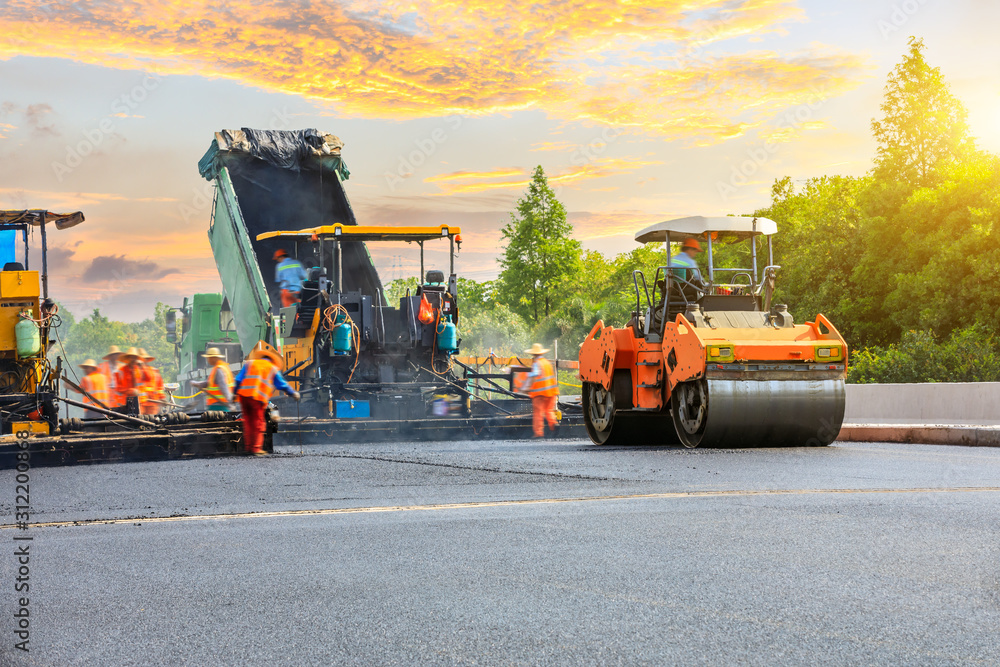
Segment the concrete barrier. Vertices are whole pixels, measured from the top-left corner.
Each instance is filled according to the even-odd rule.
[[[919,384],[847,384],[846,389],[846,399],[845,424],[996,425],[1000,425],[1000,383],[923,383]]]

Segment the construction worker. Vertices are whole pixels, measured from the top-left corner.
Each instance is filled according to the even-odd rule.
[[[124,405],[124,399],[121,398],[117,390],[116,375],[121,366],[119,359],[122,353],[118,347],[112,344],[99,367],[100,372],[105,376],[108,395],[108,400],[105,404],[111,409],[115,409]]]
[[[140,409],[141,414],[155,415],[159,413],[166,396],[161,372],[150,364],[155,360],[155,356],[149,355],[144,348],[139,348],[138,352],[143,363],[143,367],[146,375],[146,383],[144,389],[144,396],[145,400],[141,402]]]
[[[531,372],[525,377],[520,390],[529,394],[532,398],[533,418],[533,432],[535,438],[543,438],[545,433],[545,422],[547,422],[551,431],[555,432],[558,425],[555,414],[559,391],[557,379],[553,366],[544,356],[549,351],[536,342],[532,347],[524,352],[533,356]]]
[[[671,258],[672,273],[682,280],[686,280],[699,287],[703,282],[698,265],[695,258],[701,251],[700,243],[695,238],[688,238],[682,244],[681,251]],[[688,269],[690,269],[690,277],[688,274]]]
[[[266,428],[265,410],[275,389],[280,389],[297,400],[301,399],[299,393],[290,387],[281,374],[280,369],[283,364],[280,356],[261,341],[248,356],[246,362],[234,381],[234,388],[242,408],[245,453],[256,456],[266,456],[267,452],[263,451],[263,441]]]
[[[215,347],[211,347],[202,355],[210,365],[209,375],[205,381],[191,382],[192,386],[203,390],[206,395],[206,410],[230,412],[233,399],[232,387],[235,382],[231,371],[219,349]]]
[[[286,250],[280,249],[274,253],[274,261],[278,262],[274,278],[281,288],[281,295],[282,307],[287,307],[301,302],[302,283],[307,279],[307,272],[298,260],[288,257]]]
[[[90,358],[79,364],[84,373],[79,385],[83,392],[83,402],[88,405],[98,407],[104,406],[108,407],[109,396],[107,379],[96,362]],[[103,417],[102,413],[91,410],[85,408],[84,417],[88,419],[95,419]]]
[[[132,346],[128,351],[120,355],[119,362],[123,364],[116,374],[116,389],[121,401],[120,409],[129,409],[130,400],[134,399],[136,403],[133,409],[141,415],[141,405],[145,402],[145,390],[148,383],[147,374],[143,361],[138,348]]]

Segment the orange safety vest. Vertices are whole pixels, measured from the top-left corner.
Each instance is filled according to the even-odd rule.
[[[224,364],[212,367],[207,384],[204,390],[207,397],[206,402],[208,406],[221,404],[223,405],[227,404],[224,392],[222,390],[220,385],[215,383],[216,373],[218,369],[222,369],[223,379],[223,384],[228,387],[232,388],[234,381],[234,377],[228,365]]]
[[[264,403],[268,402],[274,391],[274,379],[277,369],[268,359],[255,359],[248,362],[247,371],[237,390],[238,395],[250,398]]]
[[[539,358],[536,362],[540,368],[540,375],[532,379],[532,386],[528,389],[528,393],[533,396],[540,396],[545,397],[558,396],[558,390],[557,379],[551,362],[544,358]]]
[[[108,394],[108,400],[105,404],[110,408],[120,407],[124,404],[124,400],[117,391],[116,372],[112,370],[112,363],[105,359],[99,366],[99,370],[106,380],[106,387]]]
[[[83,397],[83,402],[90,406],[101,407],[94,400],[101,402],[105,407],[108,406],[108,397],[107,378],[99,371],[93,371],[81,379],[80,386],[83,390],[87,392]]]
[[[156,367],[145,366],[145,392],[148,398],[162,401],[165,397],[163,380],[160,372]]]
[[[149,374],[142,367],[126,365],[121,368],[116,374],[116,389],[120,398],[121,404],[124,405],[128,397],[128,391],[131,389],[137,389],[140,403],[144,402],[146,393]]]

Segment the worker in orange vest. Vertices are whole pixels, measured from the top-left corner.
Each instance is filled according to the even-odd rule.
[[[141,403],[140,408],[141,414],[155,415],[159,413],[166,396],[161,372],[149,363],[155,360],[155,356],[148,354],[144,348],[139,348],[138,352],[143,362],[143,366],[146,376],[144,391],[144,399]]]
[[[210,347],[202,355],[211,366],[206,380],[191,383],[193,387],[203,390],[206,396],[206,410],[230,412],[233,399],[233,392],[234,378],[225,358],[217,347]]]
[[[524,352],[533,356],[531,372],[526,376],[520,390],[527,393],[532,397],[533,419],[533,429],[534,437],[539,438],[545,437],[545,422],[547,422],[551,431],[555,432],[558,426],[555,414],[559,391],[556,375],[552,364],[543,355],[549,351],[536,342],[532,347]]]
[[[121,366],[119,361],[121,352],[117,345],[112,345],[99,366],[100,372],[105,376],[108,395],[107,407],[111,409],[115,409],[124,405],[124,399],[119,394],[117,390],[116,379],[116,375]]]
[[[266,456],[263,446],[264,433],[266,429],[265,410],[273,393],[277,389],[284,391],[297,400],[301,399],[299,393],[289,386],[279,370],[283,365],[281,357],[262,340],[248,356],[245,364],[235,379],[235,392],[238,396],[242,410],[245,454],[259,456]]]
[[[102,407],[99,403],[108,408],[108,392],[107,379],[100,369],[98,364],[92,359],[88,359],[79,365],[84,371],[84,375],[80,382],[80,387],[83,391],[83,402],[89,406]],[[85,408],[84,417],[88,419],[102,418],[103,414]]]
[[[140,415],[142,405],[145,401],[145,392],[148,382],[147,373],[138,348],[132,347],[118,358],[123,365],[116,373],[116,389],[120,398],[121,404],[120,408],[128,408],[128,400],[133,398],[137,399]]]

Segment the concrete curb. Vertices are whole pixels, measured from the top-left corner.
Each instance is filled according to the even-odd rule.
[[[837,441],[866,442],[883,442],[981,447],[1000,447],[1000,426],[950,425],[908,424],[844,424],[838,437]]]

